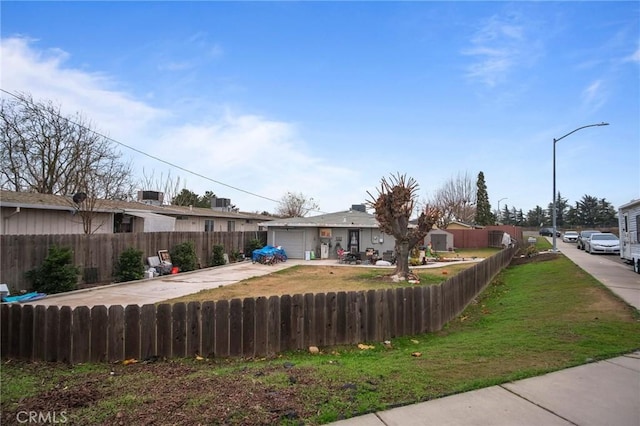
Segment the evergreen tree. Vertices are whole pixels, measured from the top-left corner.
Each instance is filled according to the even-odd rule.
[[[494,215],[491,211],[487,189],[483,172],[481,171],[478,175],[477,182],[476,203],[476,211],[475,220],[476,224],[484,226],[488,225],[492,225],[495,221]]]

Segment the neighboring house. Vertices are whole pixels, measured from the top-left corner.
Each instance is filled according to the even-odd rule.
[[[213,208],[197,208],[178,206],[163,206],[145,199],[135,202],[112,200],[97,200],[91,202],[92,207],[86,207],[89,200],[77,205],[70,196],[8,191],[0,190],[0,234],[6,235],[84,234],[83,217],[91,216],[91,233],[127,233],[150,232],[171,232],[176,231],[189,232],[238,231],[247,232],[260,230],[258,223],[264,221],[266,216],[257,214],[236,212]]]
[[[353,205],[351,210],[309,217],[304,217],[280,219],[259,223],[267,228],[267,244],[275,246],[281,246],[289,258],[305,259],[312,251],[317,258],[337,258],[337,250],[341,248],[352,253],[359,253],[364,261],[367,250],[376,250],[381,258],[384,252],[394,250],[395,240],[392,236],[385,234],[379,229],[379,225],[373,214],[367,213],[364,205]]]
[[[455,221],[452,221],[447,225],[445,229],[475,229],[478,227],[463,222],[457,221],[453,220]]]

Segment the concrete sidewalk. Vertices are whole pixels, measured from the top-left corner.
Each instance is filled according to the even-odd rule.
[[[481,426],[494,425],[515,426],[549,426],[553,425],[564,426],[576,425],[581,426],[640,426],[640,351],[628,355],[563,370],[541,376],[464,393],[332,423],[341,426],[411,426],[426,425],[449,426]]]
[[[558,371],[541,376],[446,397],[332,423],[341,426],[416,426],[420,425],[455,426],[529,426],[551,425],[604,426],[640,426],[640,350],[631,354],[607,360]],[[575,245],[558,241],[557,246],[560,252],[598,280],[631,306],[640,309],[640,276],[614,258],[604,255],[591,255],[577,249]]]

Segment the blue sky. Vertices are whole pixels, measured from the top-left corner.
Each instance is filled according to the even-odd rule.
[[[586,195],[604,198],[616,207],[640,196],[640,4],[634,2],[10,2],[1,5],[1,86],[5,91],[30,93],[34,98],[54,101],[70,114],[80,110],[96,129],[118,141],[196,173],[190,174],[121,146],[123,158],[131,160],[138,175],[157,180],[180,177],[182,186],[201,194],[209,189],[245,211],[275,211],[277,201],[289,190],[313,197],[323,212],[341,211],[368,199],[367,191],[376,193],[381,178],[400,172],[414,178],[420,185],[419,199],[426,200],[447,181],[467,173],[475,183],[479,171],[484,173],[492,208],[507,205],[525,211],[550,204],[552,197],[552,141],[581,126],[608,121],[610,126],[583,129],[557,143],[557,189],[572,205]]]

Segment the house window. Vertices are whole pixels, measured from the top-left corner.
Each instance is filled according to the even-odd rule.
[[[227,228],[228,228],[227,231],[230,232],[235,232],[235,221],[228,221],[227,224],[228,225]]]
[[[214,230],[214,220],[210,219],[205,219],[205,227],[204,232],[213,232]]]
[[[319,232],[320,234],[320,238],[331,238],[332,234],[331,229],[329,228],[320,228]]]
[[[640,215],[637,215],[635,219],[636,219],[636,242],[640,242]]]

